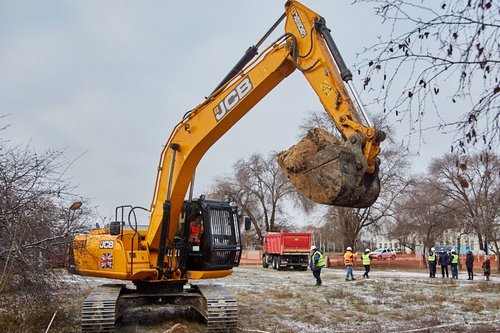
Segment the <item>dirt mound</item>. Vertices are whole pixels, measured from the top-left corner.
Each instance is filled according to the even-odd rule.
[[[361,208],[370,206],[377,199],[380,188],[378,170],[373,174],[366,173],[367,165],[361,149],[361,140],[355,137],[351,140],[344,142],[331,134],[319,128],[312,128],[303,139],[289,149],[278,154],[278,164],[296,188],[305,196],[315,202],[323,204]]]

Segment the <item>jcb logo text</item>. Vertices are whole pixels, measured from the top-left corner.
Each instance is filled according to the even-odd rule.
[[[230,111],[237,105],[239,101],[243,98],[251,91],[253,87],[251,81],[247,75],[233,90],[231,90],[228,94],[213,110],[216,121],[218,122]]]
[[[112,240],[104,240],[100,242],[100,244],[99,248],[102,249],[113,249],[114,247],[114,241]]]

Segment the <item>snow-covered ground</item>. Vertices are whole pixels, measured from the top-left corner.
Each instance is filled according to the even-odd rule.
[[[312,272],[284,271],[277,271],[254,266],[243,266],[237,268],[232,276],[224,280],[226,287],[236,293],[240,309],[240,328],[270,332],[400,332],[410,330],[441,326],[431,331],[442,332],[458,331],[463,332],[480,332],[500,331],[500,280],[495,276],[488,282],[483,281],[484,277],[478,275],[474,281],[468,281],[463,273],[458,280],[436,278],[431,280],[426,273],[393,271],[372,271],[369,279],[363,279],[361,271],[355,271],[356,281],[345,281],[344,269],[323,269],[322,275],[323,283],[322,287],[316,287]]]
[[[257,266],[241,266],[236,268],[231,276],[219,280],[203,281],[221,284],[237,295],[239,310],[239,331],[244,332],[500,332],[500,279],[494,275],[487,283],[482,276],[478,276],[472,281],[467,280],[466,274],[461,272],[458,280],[438,278],[430,279],[425,272],[409,272],[393,270],[372,271],[369,279],[363,279],[360,270],[355,271],[356,281],[345,281],[343,269],[322,269],[323,286],[315,287],[315,280],[310,271],[278,271]],[[170,326],[160,325],[152,326],[137,325],[123,328],[117,332],[163,332]],[[83,291],[96,283],[110,282],[102,279],[71,280],[78,283]],[[190,327],[190,332],[199,332],[199,325]]]

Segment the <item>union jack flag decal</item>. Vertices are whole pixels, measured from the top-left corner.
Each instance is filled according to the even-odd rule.
[[[113,257],[112,253],[104,253],[101,257],[101,263],[100,267],[103,269],[109,268],[113,268]]]

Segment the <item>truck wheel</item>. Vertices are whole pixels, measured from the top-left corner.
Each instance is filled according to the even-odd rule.
[[[279,255],[277,258],[276,256],[276,269],[279,271],[283,270],[282,269],[280,266],[281,259]]]
[[[267,260],[267,256],[265,254],[262,258],[262,264],[263,268],[268,268],[269,266],[269,264]]]
[[[277,258],[275,257],[273,257],[272,263],[273,269],[277,269],[278,267]]]

